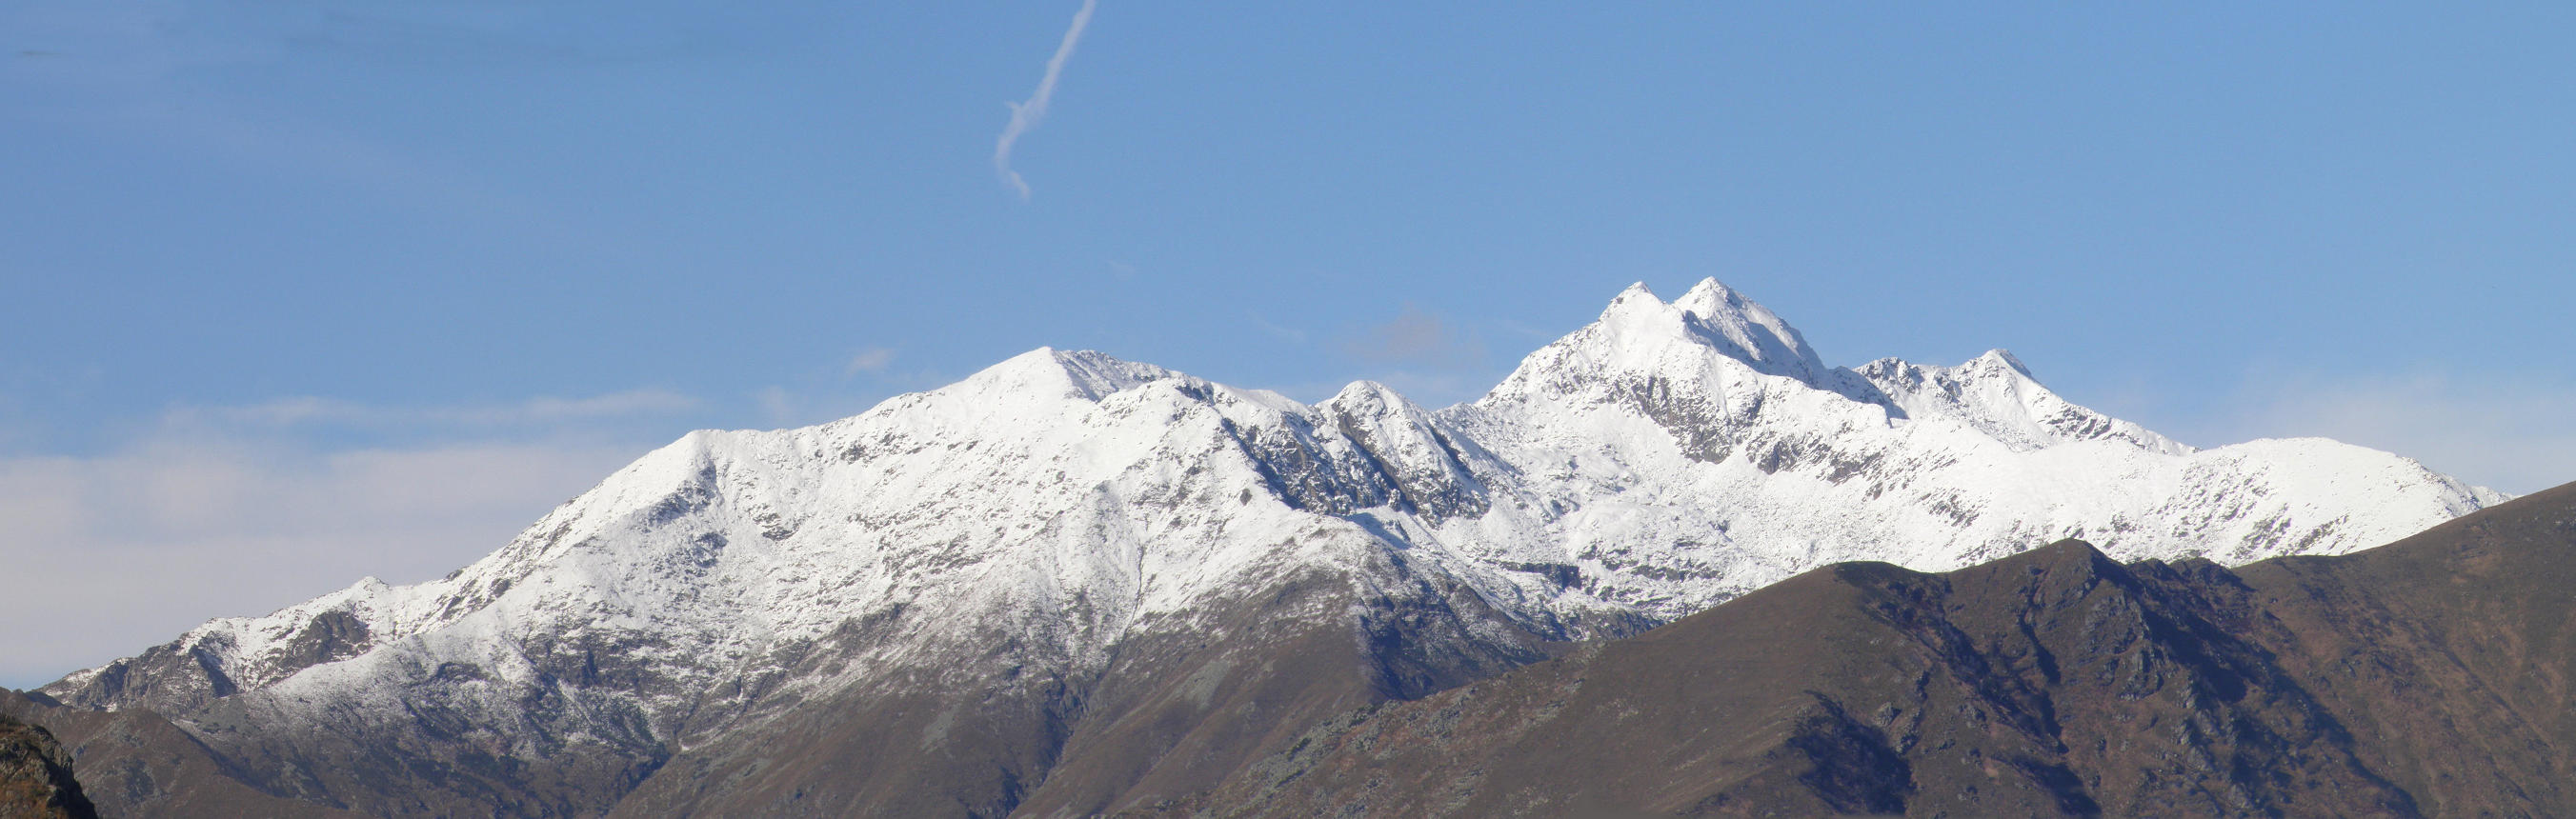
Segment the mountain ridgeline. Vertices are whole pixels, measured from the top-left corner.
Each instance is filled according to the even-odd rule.
[[[2292,555],[2337,555],[2388,542],[2506,500],[2393,455],[2319,439],[2269,440],[2198,450],[2058,398],[2002,350],[1951,368],[1886,360],[1832,369],[1779,316],[1712,280],[1667,303],[1638,286],[1620,294],[1595,322],[1534,353],[1485,397],[1434,412],[1367,381],[1313,405],[1089,352],[1031,351],[940,390],[899,396],[855,417],[794,431],[692,433],[608,477],[488,556],[438,581],[396,587],[371,579],[263,617],[223,619],[0,706],[56,728],[107,816],[201,816],[211,804],[270,814],[409,816],[1062,816],[1242,813],[1305,803],[1338,815],[1400,815],[1298,785],[1377,776],[1365,761],[1404,750],[1351,742],[1478,696],[1755,617],[1771,635],[1717,628],[1717,642],[1811,632],[1831,659],[1895,688],[1819,694],[1745,731],[1802,724],[1760,781],[1712,778],[1711,802],[1618,804],[1619,809],[1744,811],[1818,792],[1829,810],[1984,810],[2008,785],[1944,803],[1950,770],[2014,772],[2076,814],[2132,792],[2084,778],[2130,758],[2051,734],[2097,718],[2172,720],[2245,749],[2335,746],[2242,782],[2161,775],[2137,794],[2198,786],[2256,814],[2310,780],[2393,813],[2438,803],[2401,762],[2372,756],[2330,688],[2254,675],[2288,655],[2224,618],[2259,604],[2223,594],[2225,567]],[[2087,625],[2147,670],[2111,693],[2052,689],[2085,652],[2056,644],[2051,609],[1981,617],[2016,571],[2082,586],[2031,585],[2016,595],[2096,598],[2164,626]],[[1801,593],[1865,612],[1777,625],[1748,613]],[[1411,766],[1468,807],[1499,790],[1427,761]],[[1752,771],[1734,752],[1770,741],[1753,734],[1704,758]],[[1878,657],[1902,636],[1930,654]],[[2282,609],[2348,619],[2366,611]]]
[[[1586,646],[1567,657],[1421,699],[1348,714],[1312,729],[1288,750],[1251,766],[1174,816],[2160,816],[2576,816],[2576,483],[2467,516],[2389,546],[2345,556],[2276,558],[2232,570],[2204,560],[2118,562],[2075,540],[1945,574],[1924,574],[1881,563],[1845,563],[1816,570],[1635,638]]]

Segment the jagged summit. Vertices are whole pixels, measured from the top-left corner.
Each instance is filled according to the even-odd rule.
[[[1285,697],[1329,713],[1385,697],[1411,696],[1538,656],[1536,641],[1619,635],[1686,615],[1825,563],[1862,558],[1939,571],[2077,536],[2122,559],[2204,556],[2232,563],[2283,554],[2343,552],[2378,544],[2502,499],[2388,454],[2310,438],[2195,450],[2058,398],[2001,350],[1952,368],[1883,359],[1854,370],[1826,367],[1794,327],[1713,279],[1669,303],[1631,286],[1592,323],[1535,352],[1477,402],[1429,412],[1383,384],[1357,382],[1315,405],[1091,352],[1038,348],[940,389],[898,396],[852,418],[790,431],[698,431],[639,459],[452,577],[407,587],[362,583],[264,617],[218,620],[137,656],[66,677],[43,692],[76,708],[152,707],[191,727],[259,788],[341,804],[432,806],[418,812],[598,814],[650,776],[632,815],[758,813],[821,782],[770,780],[763,743],[817,721],[858,720],[832,734],[864,754],[965,773],[889,768],[832,796],[841,806],[917,796],[904,783],[961,781],[955,804],[1057,803],[1069,816],[1111,812],[1108,796],[1031,792],[1060,752],[1101,731],[1140,731],[1150,752],[1108,776],[1114,794],[1243,747],[1159,732],[1161,708],[1214,707],[1248,645],[1308,645],[1318,667],[1361,676]],[[1008,765],[978,763],[980,742],[1018,748]],[[363,771],[444,770],[443,786]],[[493,753],[546,763],[526,770],[488,765]],[[1019,723],[977,722],[1002,702]]]
[[[2195,450],[2130,422],[2116,419],[2067,401],[2042,385],[2022,362],[2006,350],[1994,349],[1955,367],[1919,365],[1888,357],[1870,362],[1852,373],[1869,383],[1909,418],[1941,417],[1963,423],[2015,449],[2027,451],[2065,443],[2092,440],[2116,441],[2160,454],[2181,455]]]
[[[1922,365],[1886,357],[1853,369],[1826,366],[1800,333],[1775,313],[1714,279],[1706,279],[1668,305],[1640,283],[1621,291],[1599,320],[1529,356],[1498,388],[1457,414],[1464,424],[1479,414],[1524,412],[1537,403],[1573,407],[1626,404],[1673,430],[1702,460],[1723,460],[1727,428],[1761,424],[1752,417],[1767,408],[1854,427],[1961,426],[2011,449],[2026,452],[2078,441],[2111,441],[2161,454],[2182,455],[2194,450],[2153,432],[2065,400],[2048,389],[2012,353],[1997,348],[1957,366]]]
[[[2007,350],[2000,348],[1992,349],[1981,355],[1977,361],[1983,362],[1990,361],[2008,368],[2026,377],[2031,377],[2031,372],[2022,361]]]
[[[1709,336],[1718,350],[1733,357],[1773,368],[1766,370],[1812,382],[1827,369],[1799,332],[1769,310],[1713,278],[1706,278],[1670,305],[1684,313],[1685,326]]]
[[[1171,371],[1148,364],[1125,361],[1094,350],[1065,351],[1049,347],[1040,347],[995,364],[942,391],[952,390],[988,396],[1023,395],[1034,397],[1071,397],[1096,402],[1107,395],[1176,375]]]
[[[1664,379],[1706,382],[1716,378],[1720,360],[1734,363],[1754,372],[1787,377],[1811,385],[1820,384],[1829,371],[1797,331],[1771,311],[1710,278],[1703,281],[1673,303],[1662,302],[1644,283],[1633,284],[1618,294],[1595,322],[1531,355],[1490,397],[1508,400],[1536,393],[1562,393],[1580,390],[1588,380],[1585,373],[1608,371],[1648,374]]]
[[[1411,407],[1413,402],[1392,388],[1374,380],[1359,380],[1347,384],[1333,396],[1325,401],[1323,405],[1351,407],[1380,407],[1384,408]]]

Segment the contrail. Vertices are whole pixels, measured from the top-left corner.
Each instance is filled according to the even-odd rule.
[[[1044,76],[1034,92],[1026,101],[1015,103],[1005,102],[1012,114],[998,140],[993,160],[996,171],[1004,181],[1012,187],[1023,201],[1029,200],[1031,190],[1020,175],[1010,167],[1010,160],[1016,141],[1042,119],[1062,71],[1084,31],[1096,7],[1096,0],[1084,0],[1056,51],[1047,63]]]

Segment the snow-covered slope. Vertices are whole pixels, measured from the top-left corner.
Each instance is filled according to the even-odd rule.
[[[2041,386],[2011,354],[1997,350],[1957,367],[1932,367],[1883,358],[1856,371],[1824,368],[1799,335],[1759,306],[1711,279],[1668,305],[1638,286],[1621,294],[1597,322],[1532,355],[1490,395],[1439,414],[1441,422],[1515,467],[1513,484],[1532,504],[1443,529],[1444,543],[1481,557],[1567,562],[1580,568],[1594,597],[1669,619],[1829,561],[1884,560],[1923,570],[1954,569],[2064,537],[2083,537],[2122,559],[2199,555],[2234,564],[2284,554],[2345,552],[2383,543],[2504,499],[2392,455],[2320,439],[2268,440],[2198,451],[2066,401]]]
[[[1338,576],[1369,600],[1470,599],[1517,630],[1557,639],[1612,633],[1695,611],[1825,562],[1871,558],[1940,571],[2076,535],[2121,558],[2203,555],[2226,562],[2371,547],[2503,499],[2392,455],[2319,439],[2268,440],[2198,451],[2058,398],[2002,350],[1952,368],[1879,360],[1855,370],[1831,368],[1778,316],[1711,279],[1668,305],[1638,285],[1617,296],[1598,321],[1535,353],[1483,399],[1434,413],[1365,381],[1313,406],[1089,352],[1031,351],[943,389],[898,397],[855,417],[801,430],[693,433],[642,458],[537,522],[504,548],[442,580],[398,588],[370,580],[264,617],[217,620],[137,657],[69,676],[44,693],[88,707],[155,706],[223,746],[231,732],[306,729],[399,742],[474,744],[519,755],[616,754],[634,764],[562,804],[596,806],[690,744],[772,717],[761,702],[876,686],[904,674],[956,672],[963,657],[1078,676],[1106,667],[1124,640],[1214,627],[1212,614],[1294,576]],[[1381,632],[1394,602],[1291,614]],[[1459,639],[1510,642],[1492,623]]]

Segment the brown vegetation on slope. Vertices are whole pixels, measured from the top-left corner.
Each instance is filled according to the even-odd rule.
[[[711,722],[613,808],[619,816],[1813,816],[2576,816],[2576,556],[2576,485],[2468,516],[2383,548],[2342,557],[2276,559],[2232,571],[2204,561],[2117,563],[2075,540],[1944,575],[1864,562],[1826,567],[1632,639],[1583,645],[1556,659],[1496,675],[1562,646],[1463,638],[1502,623],[1492,611],[1390,610],[1378,633],[1297,614],[1392,604],[1328,577],[1303,578],[1246,598],[1214,630],[1168,630],[1128,646],[1093,680],[971,669],[954,680],[916,680],[897,691],[841,691],[768,702],[793,716],[754,733]],[[109,816],[440,813],[439,804],[324,805],[275,777],[242,779],[242,766],[148,709],[90,712],[0,692],[0,712],[48,725],[76,755],[91,795]]]
[[[73,775],[71,756],[43,729],[0,714],[0,819],[92,819],[98,815]]]
[[[2576,816],[2576,624],[2576,485],[2477,513],[2389,546],[2351,556],[2273,560],[2233,572],[2206,562],[2118,564],[2074,540],[1957,572],[1930,576],[1880,564],[1845,564],[1818,570],[1647,634],[1424,699],[1345,716],[1231,779],[1192,813],[1211,816],[1905,815],[1910,816]]]

